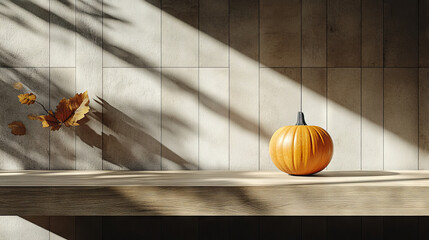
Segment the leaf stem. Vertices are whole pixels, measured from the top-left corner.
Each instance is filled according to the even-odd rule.
[[[57,119],[55,115],[51,114],[45,107],[43,104],[37,101],[34,101],[39,104],[47,114],[53,117],[59,122],[61,122],[61,121]]]
[[[50,114],[48,110],[46,109],[44,105],[37,101],[34,101],[37,103],[43,108],[46,113]]]

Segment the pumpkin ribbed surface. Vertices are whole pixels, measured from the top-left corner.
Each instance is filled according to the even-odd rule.
[[[333,154],[333,143],[331,138],[327,132],[322,128],[317,126],[297,125],[292,126],[286,126],[279,129],[274,133],[270,141],[269,148],[269,152],[272,160],[276,167],[282,171],[292,175],[310,175],[318,172],[324,169],[329,163]]]

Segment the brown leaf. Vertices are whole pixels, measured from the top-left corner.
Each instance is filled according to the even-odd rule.
[[[21,104],[28,104],[26,105],[34,104],[36,99],[36,95],[35,95],[32,93],[24,93],[26,94],[22,94],[18,95],[19,100]]]
[[[23,88],[23,84],[21,82],[17,82],[13,84],[13,87],[17,90],[22,90]]]
[[[85,92],[80,94],[76,94],[73,98],[70,99],[70,105],[72,109],[75,109],[73,114],[65,123],[66,126],[79,126],[78,121],[84,118],[86,113],[88,113],[90,108],[88,105],[89,105],[89,100],[88,95],[86,90]]]
[[[21,122],[19,121],[15,121],[7,125],[11,129],[11,133],[15,135],[25,135],[26,131],[25,125]]]
[[[83,93],[79,94],[75,94],[75,96],[69,99],[63,98],[59,103],[56,108],[55,114],[50,110],[48,115],[42,115],[37,117],[42,123],[42,127],[50,127],[52,131],[59,130],[62,124],[67,127],[73,126],[77,126],[79,125],[78,121],[85,117],[85,114],[89,112],[89,101],[87,91]]]
[[[38,120],[38,118],[39,116],[35,114],[31,114],[27,115],[27,118],[30,120]]]
[[[48,115],[41,115],[36,118],[42,122],[42,127],[47,128],[45,127],[50,127],[52,132],[60,129],[61,125],[61,121],[60,123],[54,116],[54,113],[51,111],[50,110]]]
[[[57,106],[56,110],[55,117],[67,127],[72,126],[78,126],[78,121],[85,117],[85,114],[89,112],[89,101],[87,91],[83,93],[79,94],[75,94],[75,96],[69,99],[63,98]]]

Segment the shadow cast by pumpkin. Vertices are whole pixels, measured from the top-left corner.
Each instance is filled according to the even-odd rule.
[[[363,177],[382,176],[388,176],[397,175],[400,173],[388,171],[367,171],[361,170],[363,171],[322,171],[316,174],[308,176],[311,177]]]

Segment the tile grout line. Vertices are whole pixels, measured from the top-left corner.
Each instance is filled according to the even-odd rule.
[[[328,64],[328,1],[330,0],[326,0],[325,7],[325,53],[325,123],[326,131],[329,132],[328,129],[328,69],[329,71]],[[327,170],[328,170],[328,166],[324,169]]]
[[[198,92],[197,117],[197,133],[198,137],[197,146],[197,169],[200,170],[200,0],[197,0],[197,25],[198,35],[197,56],[198,56],[197,63],[197,67],[198,65],[197,72],[197,88]]]
[[[50,47],[51,33],[51,11],[50,6],[51,0],[48,0],[49,24],[49,35],[48,40],[49,38],[48,45],[48,90],[48,106],[50,109],[50,83],[51,79],[50,74],[50,62],[51,58],[50,53],[51,45]],[[51,131],[49,131],[48,134],[48,170],[52,170],[50,168],[51,152],[50,148],[51,138]],[[51,218],[49,215],[48,219],[49,223],[48,224],[49,230],[48,239],[50,240],[51,238]]]
[[[51,80],[50,73],[51,75],[50,62],[51,58],[50,54],[51,46],[50,47],[51,39],[51,11],[50,7],[51,1],[49,0],[48,4],[49,12],[49,29],[48,54],[49,54],[48,59],[48,108],[50,108],[50,84]],[[50,147],[51,139],[51,131],[49,131],[49,133],[48,140],[49,138],[48,147],[48,169],[51,170],[51,145]]]
[[[417,69],[418,81],[417,92],[418,90],[417,99],[417,118],[417,166],[417,170],[420,170],[420,0],[417,0],[417,11],[418,9],[417,16],[417,21],[418,19],[417,26],[417,31],[418,35],[417,44]]]
[[[326,0],[325,13],[325,19],[326,23],[325,28],[325,86],[326,104],[325,108],[326,112],[326,131],[328,131],[328,68],[329,70],[328,65],[328,1],[330,0]]]
[[[228,171],[230,171],[231,158],[230,153],[231,148],[230,131],[230,124],[231,120],[230,113],[230,108],[231,82],[230,76],[231,68],[230,54],[231,42],[230,34],[231,30],[231,4],[231,0],[228,0]]]
[[[362,170],[363,166],[363,116],[363,49],[362,45],[363,41],[363,22],[362,24],[363,18],[363,0],[361,0],[360,5],[360,11],[361,9],[360,16],[361,37],[360,40],[361,56],[360,81],[360,95],[361,93],[360,102],[360,139],[360,170]]]
[[[163,71],[162,60],[163,62],[162,53],[162,43],[163,37],[162,30],[162,23],[163,17],[162,19],[163,9],[162,11],[163,4],[162,0],[159,1],[160,5],[160,127],[160,170],[163,170],[163,165],[162,167],[163,159],[163,120],[162,101],[163,93],[162,89],[163,81]]]
[[[77,87],[76,89],[77,83],[77,58],[76,60],[77,53],[77,49],[76,32],[77,28],[76,11],[76,0],[74,2],[74,18],[75,24],[74,22],[75,28],[74,35],[75,45],[74,49],[75,53],[75,84],[74,88],[75,94],[77,91]],[[77,169],[76,165],[77,167],[76,143],[76,128],[74,128],[74,139],[75,161],[75,165],[74,167],[76,171]]]
[[[384,101],[384,91],[385,87],[384,70],[384,16],[384,0],[380,0],[382,1],[382,46],[382,75],[383,73],[382,79],[383,83],[382,90],[382,100],[383,102],[382,107],[383,125],[382,123],[383,137],[383,155],[382,170],[386,169],[385,168],[385,128],[384,124],[385,124]]]
[[[101,91],[102,99],[104,100],[104,51],[104,0],[102,0],[101,5],[102,15],[101,19],[102,23],[101,30],[101,57],[102,55],[101,64]],[[104,170],[104,161],[103,157],[104,149],[104,142],[103,138],[104,130],[104,108],[102,105],[101,112],[101,116],[102,114],[101,120],[102,124],[101,125],[101,170]]]
[[[261,26],[260,22],[261,16],[260,11],[261,13],[261,2],[262,1],[258,0],[258,171],[262,170],[261,169],[261,149],[260,151],[261,145],[261,122],[260,118],[261,106],[260,102],[261,98],[260,93],[261,71],[261,67],[260,69],[261,63],[261,56],[260,38],[261,32],[260,30]]]
[[[303,1],[305,0],[301,0],[301,7],[300,12],[301,10],[300,22],[300,83],[301,81],[300,88],[300,110],[302,113],[303,109],[303,56],[302,51],[303,53],[302,34],[303,36],[302,31],[303,13],[302,9],[303,7]]]

